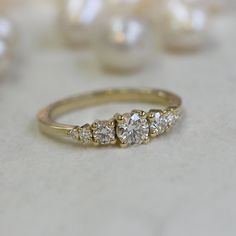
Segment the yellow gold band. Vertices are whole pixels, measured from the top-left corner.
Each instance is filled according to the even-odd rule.
[[[50,105],[38,113],[39,126],[42,132],[53,135],[62,135],[66,136],[70,135],[75,136],[75,132],[79,133],[86,130],[87,134],[92,133],[89,136],[92,142],[96,144],[113,144],[118,141],[123,146],[127,146],[135,141],[135,139],[130,141],[133,137],[126,137],[128,133],[122,133],[129,125],[136,126],[139,132],[144,126],[147,141],[149,136],[155,136],[159,134],[158,129],[155,135],[154,129],[151,130],[151,123],[155,121],[157,126],[159,121],[166,119],[171,119],[170,114],[175,121],[166,121],[166,130],[172,125],[169,123],[175,123],[179,115],[181,104],[181,99],[176,95],[167,91],[152,89],[114,89],[112,90],[105,90],[67,98],[59,101]],[[66,113],[77,109],[81,109],[87,107],[112,102],[138,102],[154,104],[163,106],[164,110],[151,110],[147,113],[137,110],[131,112],[123,115],[116,114],[113,118],[108,121],[96,122],[91,125],[87,124],[83,126],[71,125],[63,124],[56,122],[56,118]],[[108,135],[112,131],[112,137],[106,139],[106,132],[103,133],[99,132],[99,124],[101,129],[107,128]],[[145,141],[143,137],[137,137],[139,143],[144,143]],[[81,143],[84,143],[80,134],[79,138],[76,136]],[[132,115],[136,115],[136,123]],[[101,136],[107,140],[101,140]],[[147,129],[149,130],[147,135]],[[146,127],[148,123],[148,128]],[[130,131],[132,135],[132,130]]]

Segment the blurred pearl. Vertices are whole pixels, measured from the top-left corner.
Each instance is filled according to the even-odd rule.
[[[10,47],[14,46],[16,37],[16,30],[13,23],[8,19],[6,17],[0,16],[0,40],[2,40],[6,42],[9,47]]]
[[[163,44],[167,47],[172,49],[189,50],[198,48],[203,45],[206,41],[207,31],[207,14],[204,8],[200,5],[196,4],[197,1],[177,0],[167,0],[162,6],[162,12],[159,21],[160,35]]]
[[[152,33],[147,25],[142,21],[138,19],[133,17],[121,16],[113,16],[104,23],[99,31],[97,35],[95,44],[97,55],[98,60],[102,65],[103,67],[117,71],[121,70],[124,71],[131,71],[143,67],[152,57],[154,51],[154,42],[153,38]]]
[[[64,3],[62,7],[61,16],[61,23],[62,29],[65,35],[65,37],[70,43],[75,44],[88,44],[91,40],[91,34],[93,30],[93,27],[95,27],[95,23],[98,17],[101,12],[104,0],[64,0]]]
[[[8,68],[10,64],[14,51],[15,42],[16,36],[16,31],[14,25],[9,19],[4,16],[0,16],[0,75],[2,75]]]
[[[0,75],[1,75],[8,69],[10,62],[10,51],[8,46],[6,42],[2,40],[0,40]]]

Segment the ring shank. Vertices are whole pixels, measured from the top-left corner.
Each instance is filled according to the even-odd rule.
[[[56,118],[66,113],[74,110],[101,104],[113,102],[138,102],[154,104],[169,107],[173,107],[177,109],[181,108],[181,99],[176,95],[172,93],[163,90],[149,89],[115,89],[113,90],[107,90],[90,93],[83,95],[75,96],[64,99],[50,105],[38,113],[38,119],[40,128],[42,132],[53,135],[67,135],[74,127],[74,125],[61,124],[56,122]]]

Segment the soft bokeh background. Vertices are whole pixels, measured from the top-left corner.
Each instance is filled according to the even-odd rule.
[[[235,236],[236,232],[235,220],[236,216],[236,150],[235,146],[236,134],[235,120],[236,116],[236,71],[235,67],[236,49],[236,17],[234,9],[224,10],[221,14],[215,15],[210,30],[211,43],[201,51],[185,54],[167,53],[159,50],[152,63],[138,73],[125,75],[107,73],[101,69],[95,59],[91,50],[77,50],[66,47],[58,30],[56,1],[10,1],[4,3],[8,8],[7,13],[17,23],[18,34],[16,58],[7,74],[0,79],[0,236],[72,236],[76,235],[91,236],[117,235],[158,236]],[[169,134],[162,137],[148,145],[126,149],[112,148],[82,148],[75,145],[57,141],[44,136],[38,130],[35,117],[38,110],[49,103],[66,96],[82,92],[113,87],[158,87],[176,92],[184,99],[184,118],[177,127]],[[104,106],[63,117],[68,122],[108,117],[119,109],[126,109],[126,107],[110,106]]]

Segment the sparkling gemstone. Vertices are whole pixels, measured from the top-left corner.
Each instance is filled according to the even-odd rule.
[[[179,117],[179,114],[177,112],[173,111],[169,111],[165,114],[164,115],[167,121],[169,126],[171,126],[175,125]]]
[[[126,144],[131,145],[141,144],[146,140],[148,139],[149,133],[149,127],[147,119],[139,114],[135,112],[131,112],[133,113],[128,113],[123,115],[123,120],[118,122],[117,127],[117,135],[120,140],[122,144]]]
[[[154,117],[155,117],[154,121],[151,122],[150,126],[150,130],[152,134],[154,134],[159,135],[164,133],[168,128],[168,120],[167,120],[165,115],[164,115],[160,112],[156,112]]]
[[[175,125],[179,117],[179,115],[177,112],[173,111],[167,111],[166,113],[158,112],[157,111],[154,115],[155,120],[151,122],[150,126],[150,130],[152,134],[154,134],[158,135],[162,134],[168,130],[171,126]]]
[[[76,127],[72,129],[69,134],[73,139],[74,140],[78,141],[79,137],[78,127]]]
[[[110,121],[96,121],[94,125],[93,132],[94,141],[97,143],[102,144],[111,144],[116,141],[115,134],[115,128],[113,124],[112,126]]]
[[[89,127],[81,127],[78,131],[78,137],[80,142],[84,144],[90,144],[92,141],[92,133]]]

